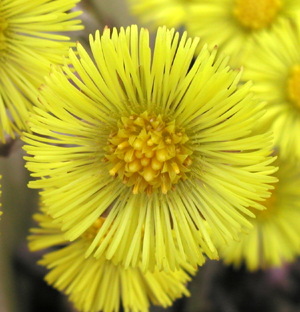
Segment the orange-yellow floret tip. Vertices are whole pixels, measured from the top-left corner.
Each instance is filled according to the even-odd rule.
[[[105,218],[103,217],[99,217],[94,223],[94,224],[90,226],[87,230],[82,236],[82,237],[91,241],[93,240],[102,226],[105,221]]]

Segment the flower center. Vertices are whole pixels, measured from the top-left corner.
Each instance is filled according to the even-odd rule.
[[[145,192],[150,195],[153,191],[161,189],[162,193],[166,194],[180,179],[187,179],[186,175],[192,162],[190,156],[192,152],[186,145],[189,139],[182,129],[177,129],[174,121],[166,122],[161,115],[154,115],[146,111],[139,115],[132,115],[129,117],[122,117],[118,125],[118,130],[110,135],[107,149],[108,153],[105,157],[111,164],[110,175],[117,176],[126,184],[131,187],[134,194]]]
[[[243,27],[253,30],[264,28],[270,25],[276,17],[282,5],[281,0],[236,0],[235,5],[233,11],[234,15]]]
[[[290,101],[295,104],[296,107],[300,108],[300,65],[297,65],[293,67],[287,84],[288,93],[288,97]]]

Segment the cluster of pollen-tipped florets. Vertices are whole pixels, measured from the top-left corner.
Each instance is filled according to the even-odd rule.
[[[249,29],[255,29],[253,30],[264,28],[268,26],[273,22],[277,15],[282,5],[280,0],[255,0],[257,1],[249,0],[236,0],[234,10],[234,14],[238,21],[245,27]]]
[[[186,175],[192,162],[191,157],[192,152],[187,145],[189,138],[182,129],[177,129],[174,120],[170,121],[165,121],[161,115],[155,115],[146,111],[139,115],[133,114],[128,117],[122,117],[118,125],[118,130],[110,134],[106,158],[110,162],[112,166],[109,172],[111,176],[118,176],[126,184],[133,187],[132,190],[134,194],[145,192],[149,194],[156,190],[161,189],[162,193],[166,194],[180,179],[186,179]]]

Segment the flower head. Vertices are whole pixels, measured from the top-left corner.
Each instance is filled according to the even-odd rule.
[[[0,141],[5,141],[5,135],[15,136],[15,132],[18,132],[27,128],[26,123],[28,116],[28,111],[32,111],[32,103],[36,100],[38,87],[41,83],[44,76],[50,72],[50,63],[59,64],[63,62],[62,57],[68,50],[70,46],[69,39],[65,34],[58,34],[58,33],[71,31],[81,29],[80,21],[72,18],[79,16],[80,12],[66,12],[74,7],[79,0],[57,0],[53,1],[47,0],[37,0],[33,1],[21,0],[1,0],[0,5]]]
[[[58,250],[46,253],[43,258],[39,263],[49,269],[49,272],[45,278],[47,282],[66,294],[74,304],[76,308],[82,311],[94,312],[98,311],[109,312],[116,312],[120,311],[120,302],[126,311],[148,311],[150,303],[165,307],[170,306],[174,300],[184,295],[188,296],[189,292],[186,288],[185,283],[191,279],[187,272],[195,274],[195,270],[188,264],[183,264],[181,269],[174,272],[158,272],[158,269],[153,272],[144,272],[138,267],[125,269],[120,265],[116,265],[102,257],[97,259],[92,256],[85,258],[85,251],[88,246],[88,242],[96,232],[94,226],[98,227],[101,219],[97,220],[96,224],[91,227],[88,232],[84,234],[78,239],[71,243],[66,240],[58,225],[54,223],[51,218],[43,213],[35,215],[36,220],[40,223],[40,227],[32,229],[32,234],[29,238],[30,241],[29,246],[33,251],[56,246],[65,246]]]
[[[138,16],[141,21],[142,22],[149,25],[153,27],[156,26],[166,25],[168,27],[176,27],[183,26],[186,22],[189,17],[189,10],[191,3],[195,0],[128,0],[131,10],[134,15]]]
[[[30,121],[31,133],[25,134],[27,167],[37,180],[30,182],[30,187],[43,189],[43,200],[49,214],[61,224],[69,240],[73,240],[80,236],[101,216],[105,220],[86,253],[99,257],[103,255],[115,263],[121,262],[125,267],[137,265],[140,261],[144,270],[156,268],[170,270],[178,269],[181,259],[188,260],[194,265],[200,265],[205,261],[204,254],[216,259],[216,250],[211,240],[211,233],[218,233],[225,241],[237,235],[243,226],[251,226],[245,215],[254,215],[247,208],[261,206],[256,202],[269,196],[270,183],[274,182],[270,151],[272,144],[270,134],[253,134],[253,127],[262,114],[260,104],[251,96],[249,83],[238,87],[240,73],[229,68],[226,59],[218,58],[216,49],[210,52],[205,46],[192,64],[192,61],[200,39],[188,39],[185,32],[181,38],[174,30],[159,27],[153,53],[149,46],[149,35],[147,31],[134,26],[124,29],[105,29],[102,35],[98,32],[90,40],[93,60],[79,43],[77,53],[70,50],[69,59],[76,73],[68,67],[54,69],[41,90],[40,103]]]
[[[202,0],[195,0],[195,4],[192,6],[190,16],[187,22],[187,27],[191,34],[200,36],[204,42],[214,45],[219,45],[222,50],[227,54],[231,55],[232,64],[240,66],[244,59],[244,54],[248,47],[252,37],[264,30],[270,31],[271,27],[277,24],[280,17],[289,18],[300,12],[300,2],[297,0],[224,0],[212,0],[208,1]]]
[[[300,130],[300,56],[299,52],[300,42],[300,23],[292,23],[282,20],[273,30],[273,35],[265,31],[255,38],[253,44],[257,49],[256,53],[250,54],[245,63],[244,79],[251,79],[254,83],[254,90],[259,96],[267,101],[266,107],[267,111],[264,117],[264,124],[274,132],[275,144],[279,146],[281,157],[291,159],[293,158],[300,159],[300,147],[297,140],[298,134]]]
[[[300,231],[299,227],[300,207],[300,197],[299,193],[300,181],[300,167],[288,161],[278,161],[279,169],[276,175],[279,180],[275,187],[270,198],[264,204],[266,209],[260,211],[256,211],[256,217],[253,221],[253,229],[241,236],[240,240],[229,244],[220,248],[220,256],[228,264],[232,264],[238,267],[244,262],[249,270],[254,270],[283,265],[284,262],[292,262],[300,252]]]

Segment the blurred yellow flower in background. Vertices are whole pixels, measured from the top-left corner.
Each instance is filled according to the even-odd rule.
[[[50,247],[61,246],[59,250],[47,252],[39,263],[48,268],[50,272],[46,275],[45,280],[59,290],[65,293],[74,304],[79,311],[95,312],[99,311],[108,312],[116,312],[120,311],[120,303],[124,307],[125,311],[148,311],[151,303],[157,305],[165,307],[171,306],[174,300],[183,296],[189,296],[189,292],[186,287],[186,283],[190,280],[189,274],[195,274],[195,269],[187,263],[183,264],[179,270],[172,272],[159,272],[157,269],[152,272],[143,272],[139,267],[126,269],[119,265],[114,265],[111,261],[106,260],[102,257],[98,259],[91,256],[86,258],[84,254],[89,245],[89,242],[96,233],[94,226],[99,227],[98,223],[103,221],[99,220],[88,231],[75,241],[70,243],[64,237],[63,233],[50,217],[43,213],[35,214],[35,218],[39,223],[40,227],[32,229],[29,238],[29,246],[32,251],[43,249]]]
[[[43,201],[49,214],[62,225],[68,239],[73,240],[82,235],[100,216],[106,218],[87,251],[86,256],[105,257],[115,264],[122,263],[125,267],[141,265],[142,269],[177,270],[183,260],[188,260],[194,266],[203,264],[206,255],[211,258],[217,258],[215,247],[211,240],[211,233],[217,233],[226,241],[236,237],[243,227],[252,227],[246,216],[255,216],[247,207],[262,208],[258,201],[267,198],[275,180],[271,175],[274,170],[271,152],[272,141],[270,133],[254,134],[254,128],[262,114],[262,107],[252,95],[249,84],[239,85],[241,72],[232,70],[227,66],[227,59],[217,57],[217,50],[209,51],[205,46],[193,62],[194,55],[199,43],[199,38],[193,39],[162,27],[158,29],[153,52],[149,46],[149,32],[133,26],[119,30],[106,28],[102,35],[98,32],[90,40],[93,60],[79,43],[76,52],[70,50],[68,62],[73,65],[75,73],[67,66],[54,68],[41,90],[40,103],[30,121],[31,132],[24,135],[27,166],[36,180],[30,182],[29,187],[42,189]]]
[[[63,63],[62,57],[68,50],[70,46],[70,38],[66,36],[66,32],[82,29],[81,20],[75,19],[81,12],[69,12],[76,4],[80,0],[59,0],[55,1],[45,0],[37,0],[33,1],[21,0],[1,0],[0,5],[0,141],[5,142],[5,136],[8,135],[14,138],[16,133],[27,128],[28,111],[31,111],[33,102],[36,101],[38,87],[41,83],[44,76],[50,72],[50,63],[59,64]]]
[[[287,262],[292,262],[300,253],[300,229],[299,225],[300,211],[300,196],[299,192],[300,186],[300,167],[288,161],[279,160],[276,164],[280,167],[276,175],[280,181],[275,186],[271,196],[264,204],[267,209],[255,212],[256,218],[252,220],[254,226],[250,233],[246,233],[240,237],[239,241],[230,243],[228,246],[223,245],[220,249],[220,257],[228,264],[232,264],[239,268],[244,262],[249,270],[265,269],[266,268],[280,266]]]
[[[264,116],[264,122],[266,127],[271,129],[274,133],[275,143],[279,148],[281,157],[291,160],[295,159],[300,160],[300,146],[298,142],[298,136],[300,132],[300,55],[299,51],[300,45],[300,21],[292,23],[282,20],[272,31],[272,35],[268,32],[263,32],[253,40],[253,45],[256,52],[250,55],[245,62],[244,80],[253,80],[254,84],[253,89],[259,97],[267,102],[266,108],[267,112]]]
[[[271,31],[271,26],[276,25],[280,17],[291,18],[299,15],[300,11],[300,2],[297,0],[195,0],[190,11],[191,13],[187,22],[187,28],[190,34],[200,36],[202,41],[212,45],[218,45],[222,51],[231,56],[231,63],[235,66],[243,65],[245,51],[247,50],[252,37],[264,30]],[[256,53],[256,48],[251,52]]]
[[[189,11],[191,4],[194,0],[127,0],[132,14],[138,17],[142,24],[146,24],[152,28],[155,28],[159,26],[176,27],[184,26],[186,22],[189,17]]]

